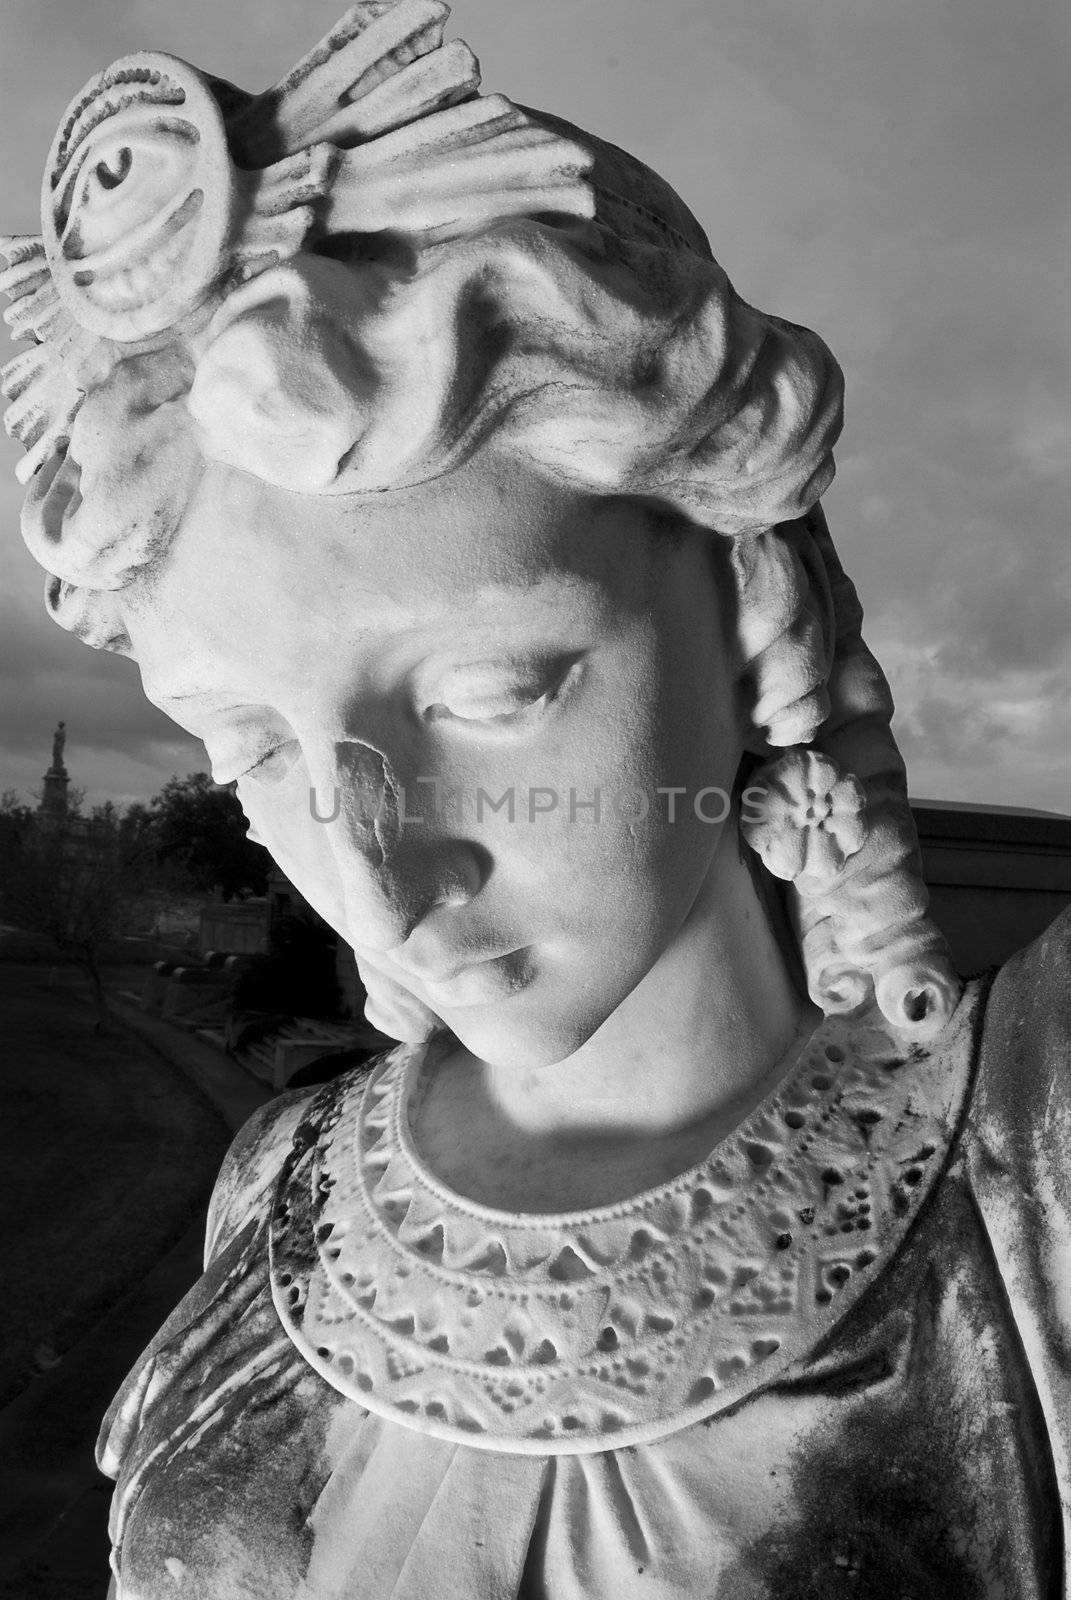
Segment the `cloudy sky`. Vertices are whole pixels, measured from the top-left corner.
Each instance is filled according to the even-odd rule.
[[[559,113],[633,150],[671,180],[707,227],[716,254],[748,300],[821,331],[847,372],[848,418],[827,510],[840,550],[865,602],[871,643],[892,679],[914,795],[1071,811],[1071,419],[1067,298],[1070,25],[1062,0],[706,0],[455,0],[453,27],[482,57],[485,87]],[[170,51],[254,90],[278,76],[336,21],[343,0],[0,0],[0,100],[5,152],[0,175],[0,229],[37,232],[37,186],[53,130],[68,100],[97,69],[138,47]],[[69,723],[68,766],[91,800],[151,795],[170,774],[205,765],[201,749],[142,701],[134,665],[81,647],[42,615],[40,575],[18,538],[14,444],[0,440],[0,789],[38,787],[57,717]]]

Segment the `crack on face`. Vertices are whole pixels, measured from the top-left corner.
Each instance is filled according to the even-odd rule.
[[[346,741],[337,748],[339,776],[351,779],[342,792],[342,811],[362,853],[372,868],[380,870],[387,866],[400,836],[400,786],[385,755],[365,742]]]

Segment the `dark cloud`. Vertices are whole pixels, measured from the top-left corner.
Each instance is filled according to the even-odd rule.
[[[916,695],[902,695],[895,727],[912,776],[912,792],[919,796],[947,798],[946,773],[955,772],[959,789],[950,797],[1011,805],[1026,805],[1066,813],[1069,808],[1069,770],[1067,752],[1071,745],[1071,672],[1042,678],[1024,673],[993,687],[991,694],[957,693],[958,686],[934,677],[935,686]]]
[[[1001,668],[1047,668],[1068,657],[1071,638],[1071,551],[1060,551],[1057,559],[1043,547],[1037,550],[1005,551],[980,572],[977,561],[964,551],[961,561],[962,579],[947,595],[947,614],[955,616],[956,626],[938,646],[936,661],[939,669],[965,679],[988,677]]]

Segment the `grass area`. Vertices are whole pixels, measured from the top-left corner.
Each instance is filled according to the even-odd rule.
[[[137,1038],[119,1029],[100,1037],[92,1032],[93,1012],[61,973],[50,983],[49,966],[0,962],[0,1206],[6,1222],[4,1339],[0,1348],[0,1404],[12,1398],[35,1373],[60,1358],[99,1317],[135,1284],[185,1230],[211,1188],[229,1139],[224,1123],[184,1077]]]

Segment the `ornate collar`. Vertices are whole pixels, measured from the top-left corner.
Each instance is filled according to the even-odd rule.
[[[271,1286],[278,1314],[298,1350],[337,1389],[368,1410],[410,1428],[475,1447],[519,1453],[583,1453],[656,1440],[738,1403],[807,1355],[875,1279],[900,1244],[942,1167],[959,1120],[973,1057],[972,1023],[977,987],[972,984],[948,1028],[931,1047],[905,1049],[876,1012],[825,1019],[775,1089],[706,1159],[673,1180],[619,1204],[560,1215],[512,1214],[473,1204],[442,1185],[424,1166],[410,1136],[406,1104],[426,1051],[401,1047],[380,1060],[369,1078],[349,1075],[327,1086],[315,1099],[279,1181],[271,1227]]]

